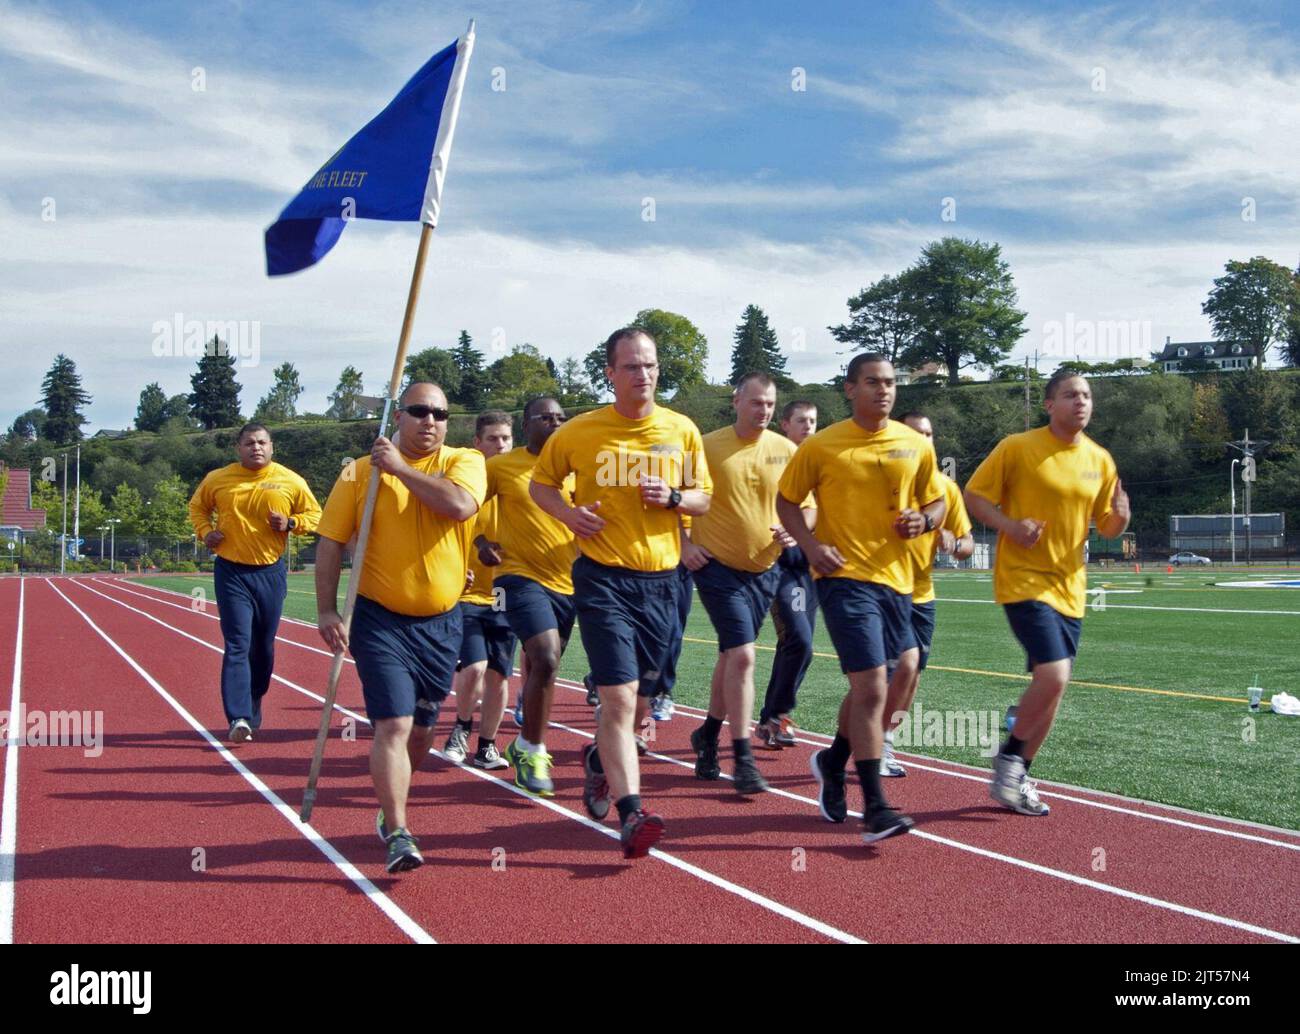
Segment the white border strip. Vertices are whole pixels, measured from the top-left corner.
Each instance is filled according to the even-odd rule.
[[[24,626],[25,578],[20,577],[17,628],[5,760],[3,802],[0,806],[0,944],[13,944],[15,898],[18,798],[17,793],[19,750],[24,730],[15,731],[13,725],[20,710],[23,632]]]
[[[428,944],[437,943],[431,935],[378,888],[308,823],[301,822],[296,812],[291,808],[227,749],[217,739],[83,611],[49,580],[45,582],[120,656],[229,764],[309,842],[333,864],[404,933],[417,943]],[[77,584],[98,595],[104,595],[77,581]]]

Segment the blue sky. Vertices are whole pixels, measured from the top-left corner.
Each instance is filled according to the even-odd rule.
[[[128,426],[144,383],[186,392],[193,360],[152,355],[153,324],[161,319],[254,320],[261,324],[261,362],[241,371],[243,409],[250,413],[281,361],[296,363],[307,390],[300,407],[320,411],[344,364],[358,365],[373,391],[387,378],[418,232],[415,226],[356,222],[321,266],[282,281],[265,278],[260,234],[312,171],[382,106],[420,64],[477,18],[478,38],[413,345],[448,344],[464,326],[486,351],[528,341],[554,357],[581,355],[642,307],[664,307],[690,316],[710,337],[714,377],[727,372],[731,331],[749,302],[767,310],[800,380],[826,380],[844,361],[825,326],[846,319],[845,299],[878,276],[905,268],[928,241],[951,234],[1001,243],[1030,319],[1016,355],[1042,350],[1054,326],[1120,321],[1135,328],[1132,345],[1209,337],[1199,306],[1227,259],[1263,254],[1294,267],[1300,256],[1295,140],[1300,139],[1300,52],[1295,4],[1151,5],[876,3],[636,3],[316,4],[0,3],[0,226],[8,246],[0,260],[0,342],[8,369],[4,423],[38,399],[40,379],[58,350],[74,357],[92,394],[91,428]],[[641,218],[645,197],[655,198],[655,221]]]

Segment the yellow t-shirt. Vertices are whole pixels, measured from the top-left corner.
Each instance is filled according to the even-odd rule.
[[[938,550],[938,532],[925,534],[909,541],[915,569],[914,585],[912,593],[913,602],[918,604],[931,602],[935,597],[932,576],[932,569]],[[936,475],[948,506],[942,526],[959,539],[971,532],[972,526],[965,507],[960,486],[941,472]]]
[[[620,416],[612,405],[577,416],[550,436],[535,466],[532,480],[561,490],[571,473],[574,477],[574,506],[586,506],[599,502],[598,515],[608,522],[597,536],[576,539],[580,553],[599,563],[647,573],[674,569],[680,561],[679,516],[677,511],[643,503],[638,485],[642,476],[658,476],[674,488],[713,491],[700,433],[691,419],[660,406],[638,421]]]
[[[475,519],[469,540],[470,544],[467,559],[468,570],[474,574],[473,585],[464,590],[461,598],[464,602],[487,606],[493,605],[493,585],[495,574],[500,568],[486,566],[481,563],[474,541],[481,535],[490,541],[498,541],[499,515],[497,500],[485,500]]]
[[[255,472],[237,462],[209,472],[196,489],[189,503],[190,521],[200,541],[215,528],[226,536],[215,552],[224,559],[241,564],[266,565],[278,561],[286,547],[288,532],[276,532],[268,524],[269,515],[274,512],[296,519],[293,534],[304,535],[316,529],[321,513],[320,507],[303,477],[273,461]]]
[[[577,553],[575,537],[568,527],[545,512],[530,498],[529,487],[538,459],[524,445],[490,458],[487,463],[487,499],[490,505],[499,505],[497,534],[504,556],[497,573],[527,577],[560,594],[573,595],[571,568]],[[571,474],[565,481],[562,491],[568,501],[572,502],[575,480]]]
[[[735,570],[757,573],[768,570],[779,556],[782,547],[773,538],[772,527],[778,523],[775,508],[779,481],[796,447],[789,439],[765,429],[756,440],[742,439],[731,425],[704,435],[703,444],[714,489],[710,510],[694,520],[690,531],[692,543],[705,549],[721,563]]]
[[[943,493],[936,477],[937,463],[931,442],[902,423],[891,419],[881,431],[868,432],[850,418],[837,422],[800,443],[778,486],[784,499],[797,503],[812,491],[818,510],[817,540],[835,547],[846,562],[833,576],[881,584],[901,594],[909,594],[913,587],[913,563],[908,543],[893,527],[901,510],[930,504]]]
[[[463,522],[436,513],[420,502],[401,481],[392,475],[382,473],[358,593],[394,612],[414,616],[430,616],[445,613],[457,604],[464,587],[474,517]],[[339,477],[327,501],[317,534],[341,543],[348,543],[360,528],[371,468],[370,457],[365,455]],[[484,457],[476,449],[445,447],[420,460],[403,454],[407,462],[424,474],[447,478],[470,494],[481,507],[485,489]]]
[[[999,535],[994,572],[995,599],[998,604],[1035,600],[1042,601],[1068,617],[1083,618],[1085,610],[1086,572],[1084,553],[1091,518],[1100,522],[1108,517],[1118,477],[1111,454],[1084,435],[1073,446],[1058,439],[1047,426],[1005,437],[977,469],[965,488],[994,503],[1012,520],[1033,518],[1046,523],[1037,545],[1026,550],[1004,535]]]

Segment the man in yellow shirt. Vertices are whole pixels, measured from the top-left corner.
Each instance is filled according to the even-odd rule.
[[[1085,612],[1086,576],[1085,554],[1090,518],[1104,538],[1118,538],[1129,524],[1130,507],[1109,452],[1083,434],[1092,414],[1093,400],[1086,378],[1064,367],[1053,374],[1045,388],[1048,426],[1006,437],[994,449],[966,484],[965,501],[971,515],[999,533],[994,569],[995,601],[1003,606],[1013,633],[1026,652],[1031,681],[1019,702],[1014,730],[995,759],[990,796],[1005,806],[1025,815],[1043,816],[1049,813],[1027,771],[1049,732],[1072,671]]]
[[[755,732],[760,746],[771,751],[796,746],[795,731],[791,718],[797,702],[797,693],[813,658],[817,598],[807,560],[796,544],[783,549],[776,566],[779,578],[771,612],[777,640],[769,682]],[[782,410],[781,431],[796,447],[817,431],[818,411],[814,403],[804,400],[792,400]],[[810,527],[815,527],[816,509],[805,507],[805,518]]]
[[[845,375],[845,391],[852,404],[853,417],[829,426],[800,444],[782,477],[776,511],[781,524],[798,542],[814,573],[825,624],[851,687],[840,708],[837,733],[832,746],[813,755],[812,770],[819,784],[819,806],[827,821],[843,822],[847,816],[845,768],[852,754],[864,794],[864,840],[870,843],[908,831],[914,822],[887,805],[879,776],[887,697],[899,697],[917,662],[917,648],[910,621],[914,572],[907,540],[934,533],[943,522],[945,507],[932,445],[905,425],[889,419],[897,391],[892,362],[877,353],[854,356]],[[810,491],[815,495],[818,513],[816,535],[803,524],[799,507]],[[890,684],[886,676],[888,663],[895,662],[900,673]]]
[[[316,584],[319,632],[334,653],[350,648],[361,682],[367,713],[375,731],[369,766],[380,806],[376,826],[387,847],[387,870],[396,873],[424,864],[416,842],[408,830],[406,808],[412,774],[430,750],[440,706],[450,688],[461,641],[461,616],[457,605],[465,583],[471,531],[485,491],[484,459],[477,450],[445,446],[448,412],[445,394],[436,384],[419,382],[409,385],[400,398],[396,442],[380,435],[369,454],[344,471],[329,496],[318,529]],[[342,552],[359,530],[372,466],[381,472],[350,631],[336,609]]]
[[[474,710],[481,703],[480,735],[472,765],[489,770],[508,767],[494,743],[509,698],[508,682],[513,670],[516,641],[494,588],[494,565],[499,562],[491,548],[498,536],[499,515],[496,500],[485,500],[475,520],[469,566],[474,578],[464,591],[459,604],[463,629],[457,673],[452,685],[456,696],[457,716],[444,747],[444,754],[455,763],[463,764],[467,757]],[[511,416],[500,410],[481,413],[476,419],[473,446],[487,459],[509,451],[513,440]]]
[[[544,742],[553,699],[556,675],[576,618],[571,570],[577,554],[573,531],[534,503],[529,488],[544,445],[567,418],[557,399],[544,397],[529,401],[522,411],[527,444],[491,459],[487,465],[487,499],[499,505],[500,529],[497,542],[492,543],[497,585],[509,626],[522,643],[527,664],[523,690],[523,722],[520,734],[507,749],[506,755],[515,770],[515,785],[542,798],[555,796],[550,774],[552,761]],[[574,481],[569,477],[561,493],[571,504]]]
[[[774,566],[782,548],[795,542],[776,521],[775,502],[779,480],[796,448],[791,441],[767,429],[776,406],[776,383],[763,372],[741,377],[732,396],[736,422],[703,436],[704,449],[714,488],[710,510],[693,521],[688,540],[683,542],[683,564],[693,572],[696,589],[717,633],[719,652],[712,676],[710,702],[704,722],[691,734],[690,743],[697,756],[695,772],[699,779],[715,780],[719,777],[718,740],[723,718],[729,721],[735,767],[734,787],[741,794],[755,794],[768,788],[752,757],[749,735],[754,699],[755,642],[776,591],[779,575]]]
[[[655,340],[642,330],[628,327],[614,332],[605,342],[606,369],[616,399],[612,405],[580,415],[552,434],[535,465],[530,492],[539,506],[574,532],[580,553],[571,570],[581,635],[602,705],[595,744],[584,749],[584,805],[596,820],[606,817],[612,794],[619,816],[624,857],[643,857],[664,833],[663,819],[642,807],[634,726],[638,689],[657,680],[676,624],[677,570],[680,558],[680,515],[697,516],[707,511],[712,488],[699,432],[690,419],[655,404],[659,368]],[[562,490],[569,475],[575,475],[573,505],[565,500]]]
[[[964,505],[960,487],[941,471],[936,475],[942,488],[947,508],[943,523],[935,535],[910,540],[915,573],[912,597],[911,623],[918,647],[917,666],[902,697],[893,703],[884,737],[880,771],[881,777],[903,777],[907,772],[894,756],[894,731],[911,707],[919,685],[920,672],[927,666],[936,622],[936,610],[932,571],[937,552],[948,554],[958,561],[968,558],[975,550],[971,524]],[[932,443],[934,438],[932,423],[923,413],[909,411],[901,421]]]
[[[269,687],[274,665],[274,644],[287,591],[287,567],[284,557],[288,534],[305,535],[314,530],[322,511],[303,477],[274,461],[271,434],[262,424],[250,423],[241,428],[235,444],[240,461],[207,473],[188,504],[190,519],[196,535],[215,556],[214,584],[224,645],[221,681],[222,703],[232,743],[248,742],[261,724],[261,702]]]

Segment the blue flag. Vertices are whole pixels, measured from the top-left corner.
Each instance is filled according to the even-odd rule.
[[[315,264],[336,244],[347,222],[354,218],[424,222],[436,227],[441,208],[441,193],[465,76],[474,41],[473,23],[464,37],[433,56],[382,111],[323,164],[264,234],[268,276],[293,273]]]

